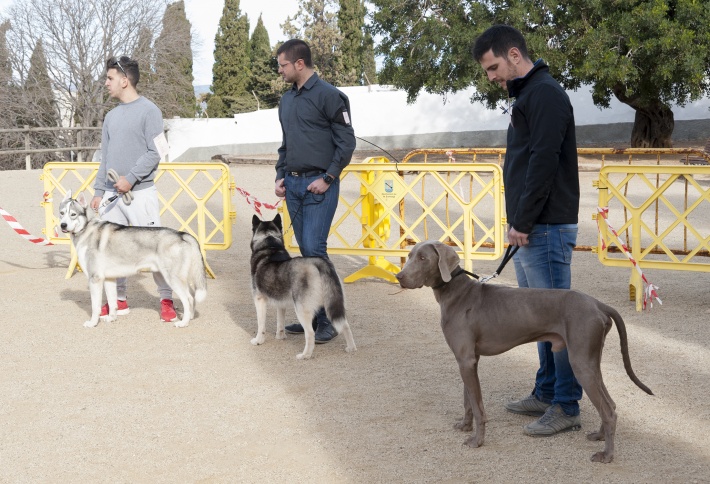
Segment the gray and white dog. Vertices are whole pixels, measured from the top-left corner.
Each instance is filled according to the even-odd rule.
[[[340,335],[342,332],[346,339],[346,352],[356,351],[353,336],[346,317],[343,286],[331,261],[321,257],[291,257],[285,249],[283,238],[281,218],[278,213],[273,221],[261,221],[255,214],[252,219],[251,266],[252,292],[256,309],[258,326],[256,336],[250,341],[254,345],[262,345],[265,340],[265,331],[266,309],[269,302],[277,307],[277,320],[276,339],[285,339],[285,309],[291,306],[295,308],[296,316],[304,329],[305,345],[303,352],[297,355],[298,360],[311,358],[315,343],[315,335],[312,325],[312,320],[319,308],[324,307],[327,315]]]
[[[70,190],[59,205],[60,225],[62,232],[69,233],[78,256],[79,263],[89,280],[92,309],[91,320],[84,322],[84,327],[94,327],[99,323],[102,297],[102,286],[105,290],[110,313],[101,319],[110,322],[116,320],[117,302],[116,278],[133,275],[144,270],[161,273],[167,283],[183,304],[183,318],[175,323],[175,327],[185,327],[194,316],[196,302],[202,302],[206,298],[205,267],[199,244],[192,235],[165,227],[140,227],[126,226],[101,220],[87,210],[88,204],[83,192],[74,199]]]

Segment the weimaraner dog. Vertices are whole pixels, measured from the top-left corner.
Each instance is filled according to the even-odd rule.
[[[486,419],[477,369],[480,356],[498,355],[526,342],[551,341],[553,352],[568,347],[569,360],[577,379],[598,411],[602,422],[599,431],[587,435],[588,440],[605,440],[604,450],[593,455],[591,461],[607,463],[612,462],[614,451],[614,438],[617,417],[614,403],[603,382],[600,365],[605,337],[615,322],[619,334],[622,357],[627,374],[634,383],[648,394],[653,395],[652,391],[637,378],[631,367],[625,323],[617,311],[589,296],[573,290],[516,288],[480,283],[458,275],[466,273],[459,266],[460,259],[454,249],[440,242],[422,242],[414,246],[403,269],[396,276],[403,288],[431,287],[441,310],[441,326],[446,340],[456,358],[464,385],[464,419],[454,426],[459,430],[470,431],[475,418],[475,432],[465,443],[472,447],[480,447],[484,441]]]

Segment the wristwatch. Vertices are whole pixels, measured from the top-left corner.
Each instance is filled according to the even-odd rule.
[[[325,182],[329,185],[335,180],[335,177],[332,176],[327,173],[324,173],[322,177]]]

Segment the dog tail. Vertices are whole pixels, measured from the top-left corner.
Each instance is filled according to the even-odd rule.
[[[192,258],[191,256],[192,263],[190,269],[190,279],[194,288],[194,298],[196,303],[200,303],[204,301],[206,297],[206,268],[202,252],[198,242],[194,237],[186,233],[183,239],[191,245],[193,251],[196,252]]]
[[[627,334],[625,324],[619,313],[612,307],[602,304],[603,309],[614,321],[619,335],[621,351],[625,369],[629,377],[637,386],[650,395],[654,395],[651,389],[641,382],[635,374],[632,368],[629,355]]]

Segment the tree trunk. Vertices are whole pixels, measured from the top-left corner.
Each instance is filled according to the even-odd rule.
[[[636,95],[627,96],[624,84],[618,84],[612,90],[619,101],[632,107],[635,111],[635,119],[631,137],[631,148],[672,148],[672,135],[674,128],[674,116],[671,108],[657,100],[645,101]]]
[[[672,135],[674,128],[674,115],[670,108],[663,106],[658,106],[654,109],[636,109],[634,125],[632,130],[631,141],[631,147],[636,148],[670,148],[673,146],[672,141]]]

